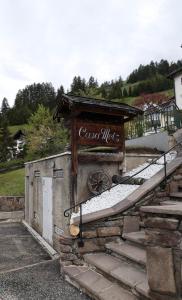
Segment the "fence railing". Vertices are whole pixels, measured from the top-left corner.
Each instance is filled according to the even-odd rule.
[[[182,128],[182,112],[179,110],[173,109],[175,110],[165,111],[159,111],[148,113],[150,112],[145,112],[141,117],[141,115],[130,121],[125,124],[125,133],[126,139],[131,139],[144,136],[150,133],[155,133],[166,130],[170,132],[180,128]]]
[[[103,193],[110,190],[115,187],[121,184],[125,184],[128,182],[134,177],[148,168],[153,164],[154,164],[160,159],[163,157],[164,157],[164,180],[163,180],[165,184],[167,181],[167,170],[166,165],[167,167],[167,162],[166,155],[173,150],[178,147],[180,147],[182,146],[182,142],[179,142],[174,146],[164,153],[159,157],[153,160],[146,166],[142,169],[137,172],[128,178],[127,178],[121,182],[123,183],[118,183],[113,186],[110,188],[103,191],[97,195],[97,197],[101,195]],[[79,244],[78,242],[79,247],[83,247],[84,245],[82,233],[83,231],[83,220],[82,222],[83,214],[82,205],[96,196],[93,196],[89,198],[88,199],[81,202],[72,206],[64,211],[64,215],[65,217],[69,217],[72,212],[75,211],[76,208],[79,207],[80,216],[79,225]]]

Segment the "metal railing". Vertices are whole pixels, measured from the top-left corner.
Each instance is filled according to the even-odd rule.
[[[125,135],[127,139],[131,139],[144,136],[153,132],[154,133],[158,133],[158,132],[166,130],[170,132],[180,128],[182,128],[182,112],[179,110],[174,109],[176,110],[166,111],[158,111],[155,113],[148,113],[144,112],[143,116],[139,116],[130,121],[126,123],[125,128]]]
[[[73,211],[74,211],[76,207],[79,207],[80,215],[79,230],[79,241],[78,243],[79,247],[83,247],[84,246],[83,237],[82,232],[83,234],[83,227],[82,216],[83,218],[82,209],[82,205],[89,201],[93,198],[100,196],[103,193],[107,191],[109,191],[113,188],[121,184],[125,184],[131,180],[131,178],[132,178],[139,174],[148,168],[152,165],[156,163],[157,161],[163,157],[164,157],[164,179],[163,181],[166,185],[167,181],[167,170],[166,165],[167,167],[167,162],[166,155],[170,152],[177,147],[178,147],[182,146],[182,142],[179,142],[174,146],[157,158],[153,160],[146,166],[142,169],[137,172],[128,178],[127,178],[121,182],[123,183],[118,183],[111,187],[112,188],[107,189],[96,195],[89,197],[88,199],[81,202],[72,206],[64,211],[64,215],[65,217],[69,217],[72,212]]]

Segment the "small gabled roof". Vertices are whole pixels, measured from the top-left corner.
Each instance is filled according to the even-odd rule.
[[[81,112],[86,112],[97,113],[105,115],[120,116],[134,117],[139,114],[143,114],[142,110],[139,109],[123,103],[118,103],[111,101],[102,100],[94,98],[85,97],[72,95],[62,95],[62,97],[59,102],[56,111],[54,115],[54,119],[58,119],[67,115],[71,116],[75,116]]]
[[[182,73],[182,67],[179,68],[172,72],[166,77],[170,78],[174,78],[176,74],[177,76],[178,73]]]
[[[175,99],[176,98],[172,97],[171,98],[164,102],[158,105],[162,108],[165,108],[171,105],[173,105],[178,109],[177,105],[176,104]]]
[[[19,130],[13,135],[13,139],[16,140],[20,139],[20,138],[25,136],[25,135],[21,129]]]

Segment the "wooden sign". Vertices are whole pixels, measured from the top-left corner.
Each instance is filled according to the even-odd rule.
[[[77,144],[82,145],[109,146],[116,147],[120,147],[123,143],[124,137],[122,128],[122,124],[116,125],[97,123],[87,122],[78,120],[76,123],[76,129],[75,127],[76,133],[76,140]]]

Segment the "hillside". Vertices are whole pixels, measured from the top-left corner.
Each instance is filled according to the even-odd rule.
[[[5,195],[14,196],[20,196],[24,195],[24,168],[22,168],[20,169],[0,174],[0,194],[1,196]]]
[[[136,97],[126,97],[119,99],[115,99],[113,100],[114,102],[125,103],[132,106],[133,105],[134,107],[135,103],[135,102],[140,96]],[[168,89],[170,90],[163,91],[156,94],[162,95],[161,94],[166,96],[166,97],[170,98],[174,96],[174,90],[172,89]],[[155,93],[151,93],[151,97],[152,95],[153,94]]]

